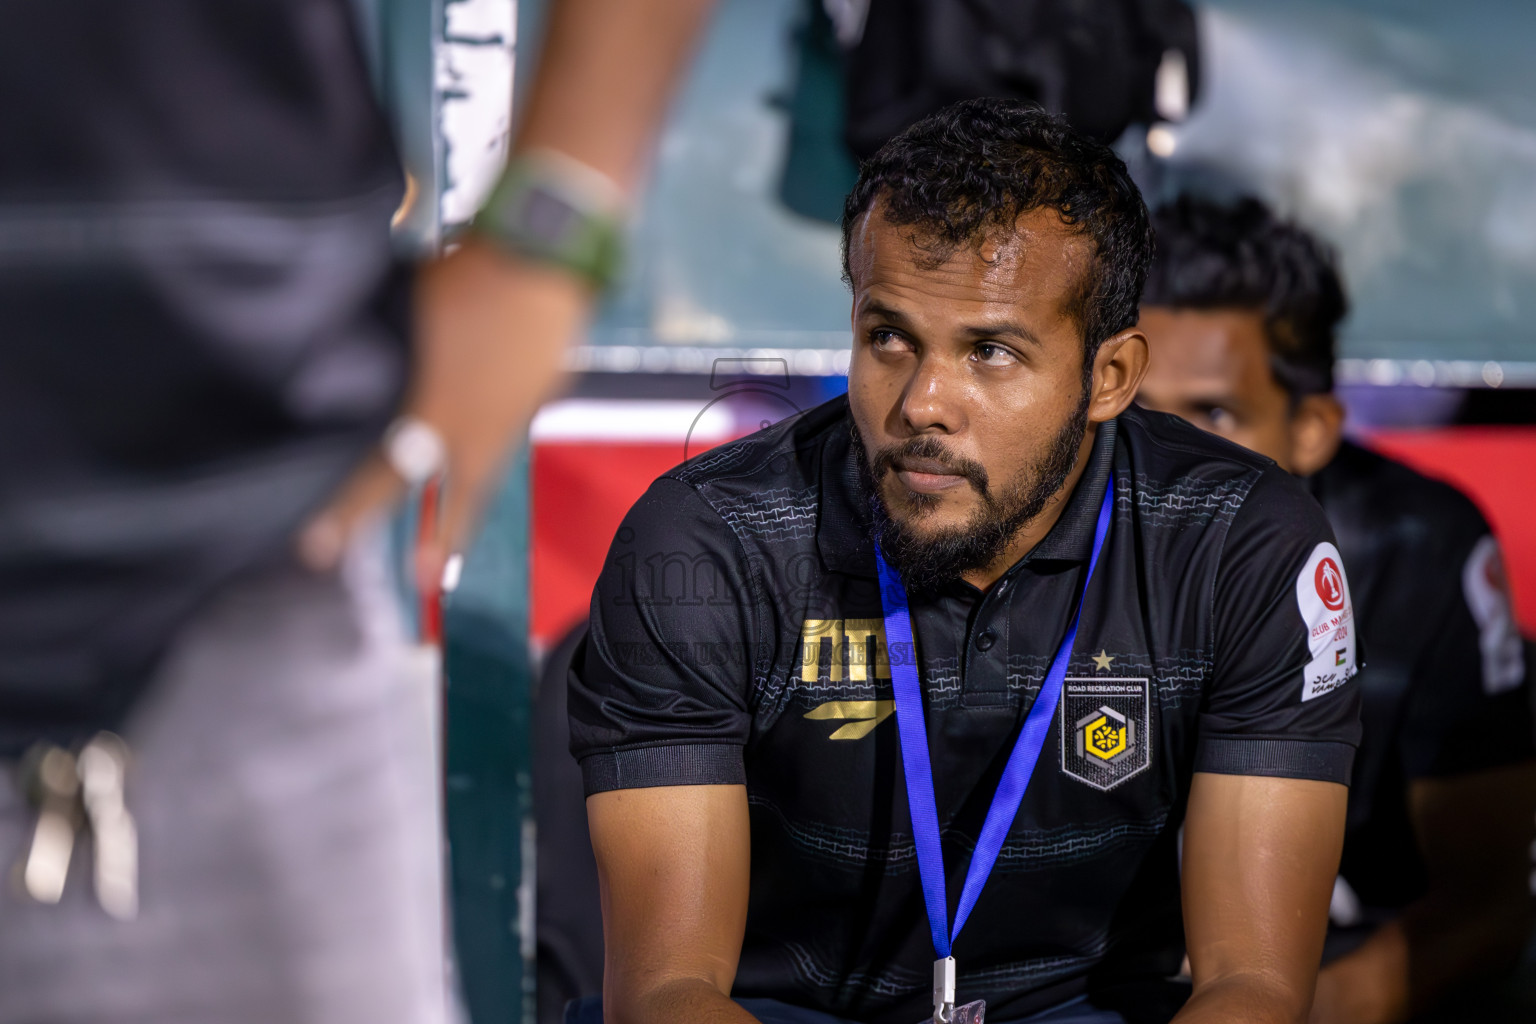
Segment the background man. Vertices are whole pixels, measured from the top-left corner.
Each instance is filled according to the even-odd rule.
[[[989,1020],[1169,1020],[1180,1002],[1169,986],[1187,934],[1194,989],[1179,1021],[1300,1022],[1311,1004],[1357,726],[1350,594],[1321,512],[1285,473],[1168,417],[1128,409],[1146,365],[1135,309],[1151,247],[1145,207],[1117,157],[1044,113],[1005,101],[963,102],[907,130],[867,163],[845,209],[844,234],[855,343],[847,397],[689,462],[657,481],[626,518],[594,597],[591,633],[572,663],[572,748],[581,761],[604,897],[607,1019],[625,1024],[843,1019],[908,1024],[930,1016],[932,967],[1015,740],[1043,719],[1042,747],[1015,823],[986,840],[998,859],[956,946],[960,1001],[987,999]],[[897,781],[915,751],[931,750],[939,878],[929,871],[915,789]],[[921,687],[915,735],[895,705],[892,680],[915,664]],[[911,616],[888,618],[893,587],[877,584],[876,542],[911,598]],[[1182,922],[1176,834],[1185,822]],[[909,621],[916,646],[889,633]]]
[[[1361,610],[1358,626],[1369,666],[1361,671],[1364,735],[1356,764],[1328,965],[1320,975],[1314,1020],[1327,1023],[1401,1021],[1457,986],[1508,966],[1522,947],[1532,921],[1528,878],[1536,793],[1527,667],[1512,615],[1497,543],[1474,505],[1454,489],[1342,439],[1343,409],[1332,394],[1335,328],[1347,306],[1331,256],[1318,241],[1250,199],[1226,205],[1184,198],[1156,214],[1158,253],[1143,298],[1142,322],[1153,357],[1138,400],[1265,454],[1305,480],[1333,524]]]
[[[398,158],[373,95],[348,0],[22,1],[8,6],[0,46],[0,115],[8,155],[0,165],[0,730],[0,872],[24,861],[21,886],[0,885],[0,1021],[428,1023],[447,1019],[438,782],[429,711],[433,671],[403,638],[381,540],[365,529],[406,486],[401,467],[449,472],[443,536],[423,555],[423,579],[435,584],[445,554],[463,542],[506,454],[549,389],[599,282],[506,208],[419,276],[394,263],[388,223],[403,194]],[[709,4],[703,0],[560,0],[515,146],[513,179],[552,188],[606,178],[601,204],[576,201],[555,223],[614,231]],[[40,739],[59,744],[47,777],[81,809],[69,750],[105,727],[125,732],[133,754],[91,789],[93,845],[40,828],[35,799],[42,772],[16,780],[11,760]],[[420,458],[386,458],[385,428],[404,411],[410,430]],[[98,906],[89,867],[135,859],[139,870],[119,873]],[[138,843],[116,813],[125,795]]]

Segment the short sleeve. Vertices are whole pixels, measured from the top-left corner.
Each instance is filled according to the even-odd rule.
[[[751,727],[748,695],[753,674],[754,603],[750,572],[743,550],[731,530],[692,487],[667,477],[656,481],[629,512],[616,535],[593,595],[589,633],[575,654],[569,676],[570,748],[581,764],[586,793],[659,786],[745,783],[743,751]]]
[[[1473,518],[1444,557],[1421,559],[1422,570],[1439,565],[1433,579],[1425,572],[1419,598],[1426,635],[1422,656],[1414,663],[1401,736],[1401,754],[1405,776],[1413,778],[1455,775],[1520,763],[1536,756],[1525,645],[1516,625],[1501,550],[1479,514]]]
[[[1311,779],[1348,784],[1360,730],[1355,616],[1344,565],[1322,511],[1292,477],[1272,467],[1257,481],[1233,520],[1224,544],[1214,592],[1214,678],[1200,716],[1196,771]]]

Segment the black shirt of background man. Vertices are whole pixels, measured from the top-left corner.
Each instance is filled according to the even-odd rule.
[[[1309,589],[1331,531],[1300,484],[1263,459],[1163,415],[1131,410],[1097,431],[1091,461],[1051,532],[985,594],[964,583],[911,604],[952,913],[977,834],[1022,720],[1067,627],[1085,572],[1101,497],[1114,468],[1114,521],[1088,591],[1055,725],[989,882],[955,947],[962,999],[986,998],[989,1018],[1010,1019],[1090,990],[1102,1001],[1148,1000],[1179,967],[1182,943],[1176,840],[1194,770],[1347,782],[1359,723],[1349,644],[1328,651],[1322,672],[1297,600],[1299,575]],[[733,995],[774,998],[874,1024],[910,1024],[931,1015],[931,948],[900,766],[888,660],[913,656],[885,645],[867,508],[859,493],[845,397],[692,460],[656,481],[624,520],[594,595],[591,634],[572,662],[570,701],[572,743],[589,792],[667,785],[746,784],[751,814],[750,912]],[[1347,619],[1347,588],[1335,564],[1329,581]]]
[[[1359,626],[1366,662],[1360,673],[1363,731],[1355,767],[1341,874],[1361,903],[1358,913],[1336,901],[1335,924],[1357,922],[1361,928],[1334,931],[1329,953],[1340,953],[1423,893],[1426,878],[1407,810],[1408,784],[1415,779],[1446,777],[1519,763],[1534,756],[1529,680],[1522,641],[1515,624],[1498,548],[1482,515],[1460,491],[1356,445],[1345,444],[1335,459],[1308,482],[1337,534],[1360,612]]]
[[[407,369],[408,275],[393,257],[389,220],[403,193],[403,178],[386,119],[376,103],[347,0],[13,0],[0,33],[0,378],[0,756],[43,735],[61,741],[117,722],[180,623],[220,585],[258,564],[287,555],[290,536],[375,444],[400,401]]]

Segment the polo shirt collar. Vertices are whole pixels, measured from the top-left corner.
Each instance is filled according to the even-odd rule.
[[[1090,561],[1099,512],[1112,469],[1117,429],[1117,419],[1098,426],[1088,463],[1059,518],[1050,531],[1027,557],[1033,561],[1046,560],[1084,562]]]
[[[872,578],[875,574],[872,523],[860,489],[858,467],[850,436],[853,427],[851,416],[829,436],[823,450],[820,501],[817,528],[817,544],[824,563],[830,570]],[[1090,557],[1098,513],[1113,465],[1117,420],[1098,425],[1088,464],[1052,529],[1027,557],[1031,561],[1087,562]]]

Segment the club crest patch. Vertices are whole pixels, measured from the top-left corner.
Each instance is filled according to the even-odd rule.
[[[1100,791],[1110,790],[1148,767],[1151,761],[1152,735],[1150,727],[1150,686],[1147,678],[1069,677],[1063,681],[1062,706],[1060,715],[1062,770],[1068,775]]]
[[[1357,672],[1356,639],[1351,597],[1340,554],[1334,544],[1323,542],[1316,545],[1298,574],[1295,587],[1299,614],[1306,629],[1311,661],[1304,667],[1301,700],[1305,702],[1332,692],[1347,683]]]

